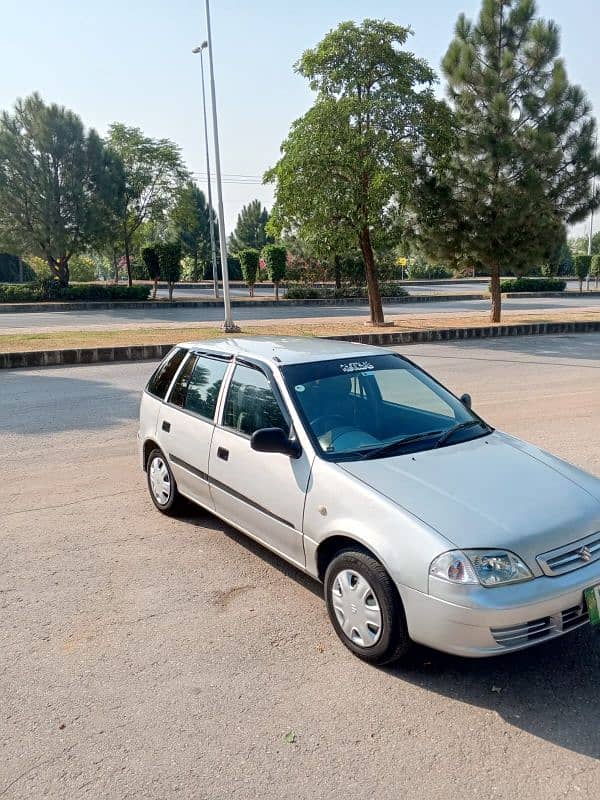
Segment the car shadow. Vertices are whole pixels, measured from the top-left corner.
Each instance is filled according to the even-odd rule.
[[[382,669],[388,674],[450,699],[496,712],[507,723],[542,739],[577,753],[598,759],[600,755],[600,693],[597,688],[600,671],[600,631],[587,626],[575,632],[517,653],[483,659],[468,659],[445,654],[418,646],[406,664]]]
[[[407,661],[395,666],[379,668],[386,674],[447,698],[495,712],[510,725],[572,751],[594,758],[600,758],[600,692],[597,685],[600,672],[600,630],[586,627],[544,644],[516,653],[481,659],[466,659],[417,646]],[[182,518],[188,524],[224,534],[251,554],[265,562],[321,599],[322,587],[317,581],[208,512],[191,505]]]
[[[223,534],[252,555],[276,569],[282,574],[291,579],[308,590],[322,600],[322,588],[320,583],[309,575],[286,561],[273,552],[243,533],[232,527],[207,510],[202,509],[187,501],[187,507],[180,516],[181,520],[195,527]]]

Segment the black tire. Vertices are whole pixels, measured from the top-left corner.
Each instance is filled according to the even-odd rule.
[[[413,648],[413,644],[408,634],[404,609],[398,591],[382,564],[369,554],[359,549],[348,548],[339,551],[329,564],[326,571],[324,581],[324,595],[330,619],[338,636],[346,647],[357,656],[368,663],[379,665],[389,664],[407,656]],[[381,622],[379,637],[374,644],[363,646],[348,636],[343,630],[334,607],[333,587],[337,577],[346,570],[359,574],[370,586],[379,607]]]
[[[156,508],[162,513],[168,516],[176,516],[183,510],[184,500],[179,492],[169,464],[163,453],[159,448],[155,448],[151,452],[148,457],[146,464],[147,485],[152,500]],[[164,465],[164,469],[168,476],[169,492],[166,501],[161,503],[154,493],[151,481],[151,471],[154,463]]]

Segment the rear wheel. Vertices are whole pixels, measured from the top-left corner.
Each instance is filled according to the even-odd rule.
[[[394,662],[408,654],[413,645],[408,635],[403,606],[395,586],[382,564],[369,554],[358,549],[344,549],[333,558],[326,570],[324,584],[325,598],[330,618],[336,633],[348,649],[365,661],[380,665]]]
[[[173,516],[181,510],[183,499],[179,493],[169,465],[161,450],[157,448],[150,453],[147,461],[146,470],[149,492],[154,504],[162,513]]]

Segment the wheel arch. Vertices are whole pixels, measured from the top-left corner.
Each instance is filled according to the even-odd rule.
[[[337,533],[329,536],[320,542],[317,548],[315,555],[318,578],[322,583],[329,564],[333,559],[337,553],[344,549],[352,548],[360,551],[372,557],[381,563],[389,574],[389,570],[378,554],[368,547],[358,539],[350,535],[346,534]]]
[[[145,439],[142,452],[143,456],[143,468],[144,472],[147,471],[147,464],[150,453],[155,449],[158,449],[162,451],[159,444],[153,439]]]

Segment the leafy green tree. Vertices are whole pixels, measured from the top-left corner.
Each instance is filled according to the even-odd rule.
[[[313,49],[306,51],[295,66],[296,71],[309,80],[311,89],[317,93],[315,104],[304,116],[295,122],[282,146],[282,158],[265,176],[265,181],[276,182],[276,201],[272,214],[274,232],[294,232],[307,241],[320,241],[322,231],[328,231],[332,238],[342,236],[360,248],[367,282],[371,322],[378,325],[384,321],[374,250],[378,237],[385,235],[390,208],[402,209],[410,190],[413,154],[435,132],[440,141],[446,127],[444,107],[434,99],[432,88],[436,75],[425,62],[403,48],[411,29],[388,22],[366,19],[361,25],[344,21]]]
[[[96,264],[92,256],[88,253],[84,254],[77,254],[72,257],[69,263],[70,275],[70,280],[77,282],[91,282],[95,280],[97,271]]]
[[[247,248],[256,249],[260,251],[265,244],[273,242],[273,238],[268,233],[266,229],[269,219],[269,214],[257,198],[243,207],[238,216],[236,226],[233,232],[230,236],[228,250],[235,255]]]
[[[582,89],[569,83],[564,64],[559,57],[559,32],[556,24],[537,18],[535,0],[483,0],[480,15],[475,25],[461,15],[442,65],[457,132],[451,157],[445,161],[434,158],[421,165],[415,189],[416,207],[415,235],[425,253],[436,260],[457,265],[469,260],[482,265],[491,275],[491,320],[498,323],[501,316],[500,274],[508,269],[521,274],[534,264],[547,261],[562,238],[564,225],[581,220],[600,203],[600,195],[591,195],[591,179],[600,166],[594,151],[595,122]]]
[[[577,254],[573,259],[575,274],[579,281],[580,294],[583,292],[583,282],[590,274],[592,263],[592,256]]]
[[[287,263],[287,252],[285,247],[277,244],[266,244],[262,251],[262,254],[269,278],[274,284],[276,300],[279,300],[279,284],[285,278]]]
[[[598,287],[600,276],[600,254],[595,253],[592,257],[591,263],[590,274],[595,277],[595,285],[597,289]]]
[[[168,285],[168,291],[169,301],[172,301],[174,284],[180,280],[181,274],[181,266],[182,250],[180,242],[172,242],[157,243],[155,246],[158,258],[161,279],[165,281]]]
[[[218,241],[218,225],[214,211],[209,209],[205,195],[193,181],[189,181],[184,184],[179,193],[171,214],[171,220],[174,230],[180,236],[184,256],[190,256],[194,261],[194,268],[192,274],[192,280],[200,279],[208,272],[212,275],[210,227],[210,216],[212,212],[215,240]]]
[[[72,112],[57,104],[46,105],[38,94],[33,94],[24,100],[17,100],[13,113],[4,112],[0,118],[0,240],[6,249],[19,254],[36,256],[45,260],[52,276],[65,286],[69,281],[69,264],[71,257],[105,241],[110,235],[111,212],[120,205],[123,189],[123,175],[120,160],[108,150],[94,130],[86,131],[80,118]]]
[[[253,248],[246,248],[238,253],[242,273],[245,281],[249,288],[249,293],[252,298],[254,295],[254,287],[259,268],[260,256],[259,251]]]
[[[117,216],[119,238],[122,243],[125,256],[129,285],[132,286],[132,273],[131,260],[137,232],[145,222],[153,220],[163,220],[176,201],[181,186],[187,175],[182,160],[179,147],[168,139],[157,140],[145,136],[139,128],[128,127],[120,123],[113,123],[109,130],[109,145],[120,158],[124,168],[125,178],[124,201]]]
[[[151,245],[143,248],[141,254],[146,270],[148,276],[153,282],[153,299],[156,299],[158,282],[161,276],[161,268],[158,251],[156,245]]]

